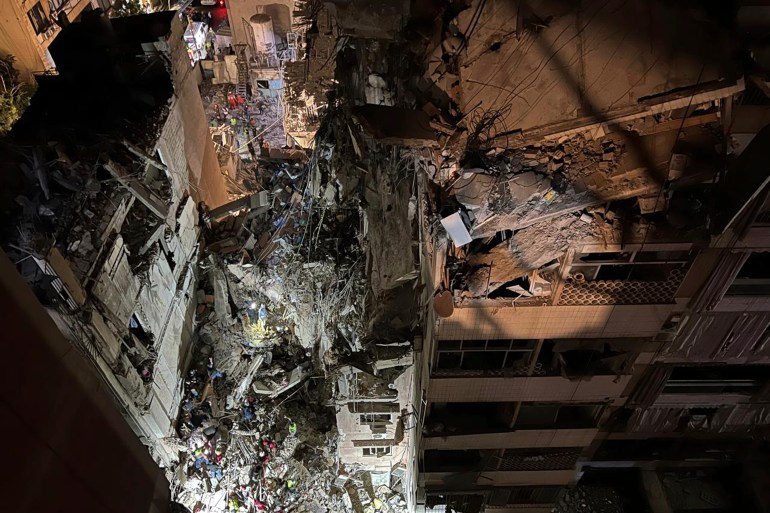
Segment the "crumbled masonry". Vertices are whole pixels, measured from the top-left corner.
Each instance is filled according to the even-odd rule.
[[[768,218],[770,175],[764,163],[770,132],[746,121],[750,112],[770,121],[768,81],[744,73],[726,56],[724,33],[696,46],[715,57],[703,70],[680,56],[666,29],[638,54],[594,48],[604,28],[591,27],[591,3],[534,2],[539,14],[522,2],[291,1],[278,3],[227,0],[226,7],[184,2],[180,10],[112,20],[97,10],[62,30],[50,47],[60,73],[42,78],[32,105],[0,147],[0,203],[6,215],[0,243],[60,330],[92,365],[132,429],[167,476],[174,503],[189,513],[470,513],[554,508],[552,512],[623,513],[624,501],[613,488],[577,480],[595,468],[612,472],[626,463],[618,447],[637,440],[640,453],[656,428],[675,444],[683,432],[759,435],[758,427],[770,422],[768,383],[719,408],[656,402],[679,364],[694,368],[725,355],[759,367],[767,363],[769,315],[754,298],[715,310],[749,257],[743,239],[754,220]],[[660,480],[676,491],[690,483],[685,471]],[[696,261],[717,276],[714,287],[692,273]],[[710,385],[696,376],[671,387],[676,392]],[[729,378],[720,393],[760,382]],[[683,29],[707,24],[689,14],[678,19]],[[205,37],[204,49],[191,47],[192,27]],[[643,335],[630,331],[639,317],[650,325]],[[730,126],[752,125],[734,137]],[[602,447],[607,460],[591,460]]]

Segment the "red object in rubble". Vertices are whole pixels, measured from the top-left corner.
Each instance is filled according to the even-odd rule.
[[[255,504],[256,509],[260,511],[264,511],[266,509],[266,505],[264,503],[255,500],[254,504]]]

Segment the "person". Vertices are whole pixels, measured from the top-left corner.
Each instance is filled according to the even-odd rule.
[[[258,312],[258,316],[261,327],[264,329],[264,328],[266,324],[267,315],[267,311],[266,307],[264,303],[261,303]]]

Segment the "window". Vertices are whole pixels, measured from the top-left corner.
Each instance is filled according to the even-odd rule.
[[[110,9],[113,5],[115,2],[115,0],[97,0],[98,7],[99,7],[106,11]]]
[[[534,340],[467,340],[465,341],[439,341],[435,366],[436,371],[485,371],[489,372],[502,371],[514,372],[526,370],[535,342]]]
[[[36,2],[33,6],[27,13],[34,30],[39,35],[45,33],[52,25],[41,5],[40,2]]]
[[[721,365],[717,366],[703,366],[679,367],[674,369],[664,388],[663,393],[670,394],[720,394],[724,393],[739,394],[751,394],[760,389],[762,385],[770,379],[770,367],[753,365]]]
[[[514,428],[545,429],[579,429],[596,427],[596,419],[603,408],[603,404],[568,405],[541,403],[522,403],[515,424]]]
[[[558,498],[563,487],[555,486],[548,486],[534,487],[521,486],[508,489],[493,490],[490,496],[489,503],[490,506],[501,506],[523,504],[547,504],[555,502]]]
[[[731,296],[763,296],[770,295],[770,252],[754,252],[748,258],[738,273],[733,283],[729,288],[726,295]]]
[[[55,13],[59,11],[68,6],[69,0],[49,0],[49,8],[51,13]]]
[[[586,253],[576,255],[571,270],[572,276],[579,276],[587,281],[619,280],[666,281],[673,269],[684,269],[687,265],[690,255],[690,251],[645,251],[643,252],[608,253]]]
[[[545,340],[537,357],[535,369],[535,375],[560,375],[568,377],[599,375],[614,375],[621,374],[627,371],[635,356],[633,352],[626,351],[623,347],[601,339],[596,340],[582,339],[565,339],[561,340]]]
[[[526,449],[506,449],[500,459],[498,470],[503,471],[531,471],[554,470],[566,470],[574,468],[582,449],[580,448],[538,448],[536,449],[528,448]]]
[[[444,435],[448,432],[459,434],[508,431],[512,422],[516,404],[512,402],[453,402],[451,403],[433,403],[430,414],[425,422],[425,432],[430,435]]]
[[[391,454],[391,449],[390,445],[385,447],[367,447],[362,449],[362,456],[375,456],[379,457],[383,456],[387,456]]]
[[[367,413],[363,414],[360,414],[360,424],[389,423],[391,419],[391,415],[386,413]]]
[[[468,513],[479,513],[484,508],[484,496],[479,494],[471,495],[461,495],[428,495],[426,498],[426,513],[445,513],[450,510],[457,512]]]

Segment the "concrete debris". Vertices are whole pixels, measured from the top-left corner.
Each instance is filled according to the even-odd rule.
[[[97,364],[155,457],[166,468],[174,499],[192,512],[403,513],[416,510],[415,466],[428,398],[421,392],[423,336],[468,305],[552,305],[591,281],[589,259],[570,275],[571,259],[661,240],[704,240],[712,226],[713,177],[724,171],[722,117],[732,112],[723,101],[744,88],[717,64],[694,76],[691,64],[678,62],[678,73],[651,73],[648,81],[629,82],[632,72],[594,75],[596,66],[582,66],[583,33],[566,42],[569,59],[547,63],[562,50],[545,52],[534,42],[581,25],[575,8],[545,20],[500,1],[493,10],[478,1],[412,6],[424,11],[412,25],[407,1],[298,2],[290,17],[282,5],[246,12],[245,2],[227,2],[227,9],[202,10],[188,2],[182,12],[152,15],[170,34],[125,46],[140,52],[101,52],[87,62],[106,62],[106,78],[123,69],[136,90],[112,78],[83,91],[104,90],[109,117],[81,123],[58,94],[31,107],[37,122],[23,121],[0,164],[13,169],[3,245],[35,292],[80,350]],[[564,495],[556,511],[623,511],[613,494],[576,488]],[[222,10],[238,23],[212,22],[202,49],[187,48],[182,37],[188,24]],[[42,130],[48,108],[60,106],[69,125]],[[760,193],[755,187],[733,187],[735,208],[745,208],[744,195]],[[564,69],[580,77],[580,96],[564,88]],[[90,30],[107,41],[111,20],[97,18]],[[46,77],[42,93],[71,75],[65,58],[61,75]],[[466,473],[436,471],[432,479],[462,482]],[[730,46],[714,41],[702,49],[720,53]],[[542,370],[531,364],[496,371]],[[503,340],[503,357],[518,351]],[[469,351],[448,358],[481,358]],[[464,329],[462,318],[445,324]],[[86,130],[88,143],[73,138]],[[114,38],[133,32],[128,24]],[[207,57],[191,69],[191,58]],[[670,48],[672,35],[661,31]]]

